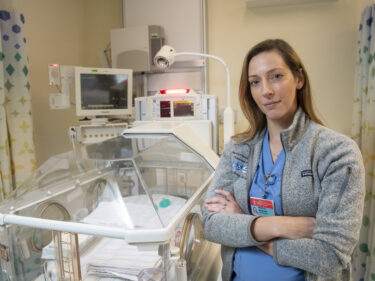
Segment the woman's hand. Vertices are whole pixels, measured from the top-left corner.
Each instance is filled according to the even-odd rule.
[[[230,192],[223,190],[215,190],[215,193],[223,196],[213,197],[209,198],[205,200],[205,209],[206,207],[208,211],[214,212],[229,213],[234,213],[243,214],[243,213],[241,209]]]

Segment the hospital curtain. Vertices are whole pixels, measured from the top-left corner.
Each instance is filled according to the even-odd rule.
[[[359,244],[356,249],[353,256],[353,277],[354,281],[371,280],[375,280],[375,164],[375,64],[375,27],[374,23],[375,11],[375,5],[369,5],[363,10],[359,27],[359,36],[357,50],[356,81],[353,114],[352,137],[358,144],[362,153],[365,166],[366,176],[365,180],[366,186],[365,205]]]
[[[31,103],[28,59],[26,50],[25,19],[23,15],[11,9],[9,10],[0,10],[0,37],[1,41],[0,48],[0,201],[10,196],[11,192],[27,178],[31,175],[35,168],[35,157],[33,137],[31,110]]]

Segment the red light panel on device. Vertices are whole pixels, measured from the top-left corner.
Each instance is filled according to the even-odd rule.
[[[169,89],[167,90],[161,90],[160,93],[163,94],[188,94],[190,90],[191,89]]]

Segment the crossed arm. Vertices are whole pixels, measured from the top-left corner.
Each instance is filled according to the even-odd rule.
[[[273,255],[273,240],[277,238],[299,239],[304,238],[311,238],[315,227],[315,218],[307,217],[276,216],[275,216],[269,217],[257,217],[251,225],[251,232],[253,236],[257,241],[266,243],[256,246],[270,255]],[[205,207],[208,211],[224,213],[244,214],[233,197],[231,193],[225,190],[218,189],[214,191],[219,196],[206,199],[205,203]]]

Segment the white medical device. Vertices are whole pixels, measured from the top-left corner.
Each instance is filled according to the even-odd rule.
[[[153,59],[155,55],[164,43],[164,31],[161,26],[149,25],[151,26],[142,25],[116,29],[112,29],[110,32],[111,44],[111,55],[112,67],[117,68],[122,68],[133,69],[134,72],[146,72],[153,71],[157,68],[154,64]]]
[[[229,70],[226,64],[223,60],[216,56],[202,53],[186,52],[176,52],[174,48],[170,46],[165,45],[158,51],[154,58],[155,65],[161,69],[166,69],[170,67],[174,62],[175,56],[198,56],[206,58],[211,58],[221,63],[225,69],[226,75],[226,85],[227,101],[227,105],[224,111],[223,116],[223,134],[224,144],[228,143],[230,139],[234,134],[234,113],[231,107],[230,82],[230,75]]]
[[[8,198],[0,203],[0,281],[95,281],[118,280],[161,281],[216,281],[220,270],[220,245],[205,240],[201,219],[205,194],[214,174],[219,158],[200,138],[188,124],[182,123],[174,126],[168,122],[156,122],[159,126],[140,126],[126,130],[120,136],[88,145],[78,146],[76,150],[54,156],[38,168],[33,175]]]
[[[77,116],[100,116],[123,115],[132,115],[132,91],[133,71],[129,69],[96,68],[95,68],[75,67],[76,111]]]
[[[70,85],[74,83],[74,66],[61,65],[57,64],[50,64],[48,70],[49,68],[49,85],[58,87],[59,93],[51,93],[49,96],[49,103],[51,109],[70,109]]]
[[[58,87],[59,93],[53,93],[49,95],[51,109],[66,109],[70,108],[70,86],[75,83],[76,107],[76,112],[77,116],[96,116],[91,119],[83,119],[83,121],[90,121],[90,123],[77,126],[70,127],[68,132],[70,140],[82,143],[93,143],[120,135],[122,131],[128,128],[128,124],[124,122],[110,122],[104,117],[111,116],[119,117],[125,119],[132,115],[132,107],[133,71],[128,69],[94,68],[59,65],[60,64],[49,64],[49,85]]]
[[[140,125],[140,121],[187,121],[198,133],[215,152],[218,152],[218,122],[217,109],[218,105],[216,96],[212,95],[201,95],[190,89],[171,89],[167,90],[161,90],[156,95],[147,97],[140,97],[135,99],[135,121],[134,126]]]

